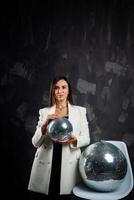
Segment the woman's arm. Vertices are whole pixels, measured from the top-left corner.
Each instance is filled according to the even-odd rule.
[[[47,134],[45,134],[46,132],[45,128],[47,128],[47,112],[44,111],[43,113],[43,109],[40,109],[39,112],[39,118],[36,128],[35,132],[32,138],[32,144],[36,147],[42,146],[41,145],[47,137]]]
[[[58,115],[54,114],[50,114],[49,116],[47,108],[43,109],[40,109],[39,112],[39,119],[36,129],[35,133],[32,139],[32,142],[35,147],[37,147],[41,146],[44,142],[46,145],[50,143],[51,141],[50,137],[47,134],[47,127],[50,120],[54,120],[54,119],[58,118]]]

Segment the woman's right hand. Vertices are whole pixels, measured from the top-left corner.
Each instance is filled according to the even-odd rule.
[[[59,116],[56,114],[51,114],[47,116],[46,123],[50,122],[49,121],[49,120],[53,120],[58,118]]]

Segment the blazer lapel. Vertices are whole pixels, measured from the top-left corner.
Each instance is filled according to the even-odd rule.
[[[72,120],[74,120],[76,116],[74,116],[75,112],[74,114],[74,108],[69,102],[68,104],[68,108],[69,114],[68,112],[69,116],[69,121],[72,122],[74,121]]]

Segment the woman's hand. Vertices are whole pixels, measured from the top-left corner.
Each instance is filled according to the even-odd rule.
[[[56,142],[60,144],[65,144],[76,143],[77,141],[77,137],[73,135],[70,135],[67,140],[62,139],[64,140],[57,140]]]
[[[59,116],[56,114],[51,114],[47,116],[46,122],[47,122],[48,124],[49,120],[53,120],[58,118]]]

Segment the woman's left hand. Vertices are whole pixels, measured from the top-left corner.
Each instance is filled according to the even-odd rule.
[[[77,140],[76,136],[72,135],[70,135],[67,140],[57,140],[56,142],[60,144],[68,144],[77,142]]]

